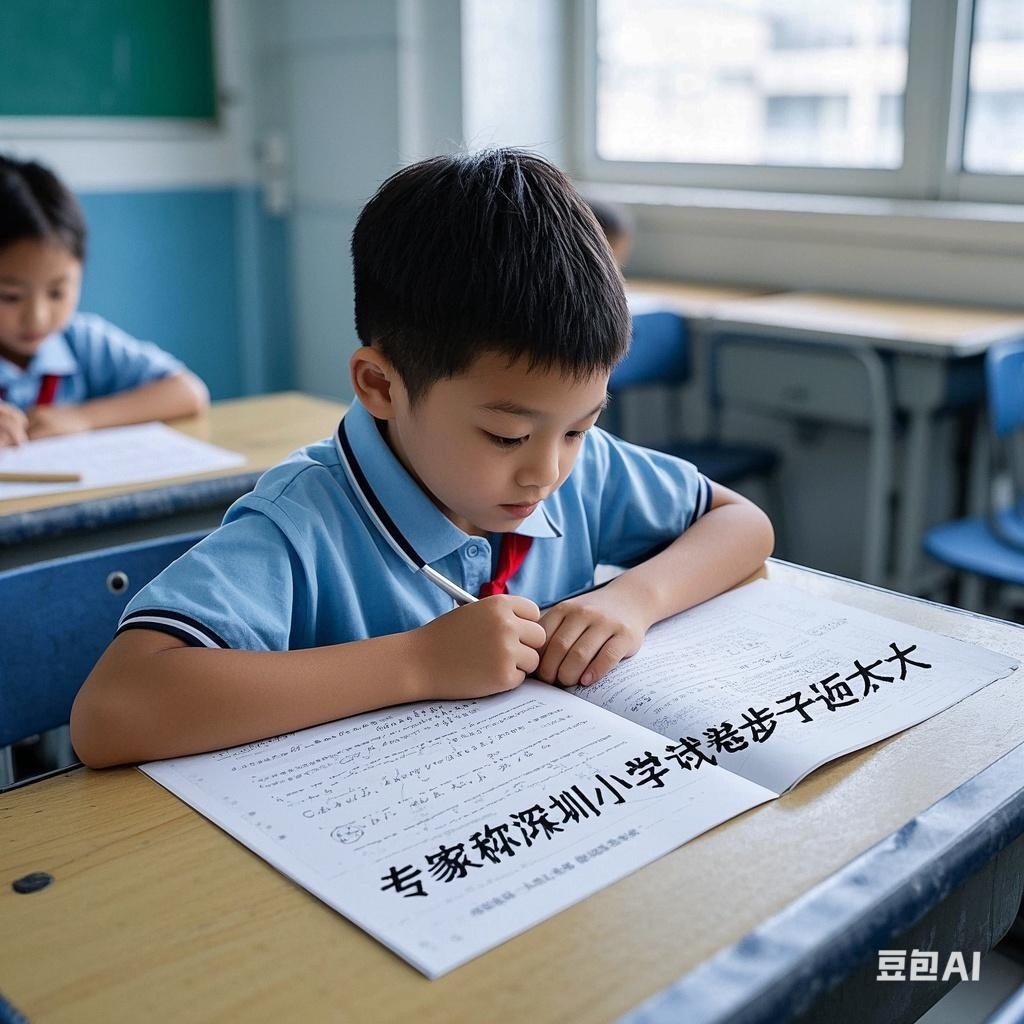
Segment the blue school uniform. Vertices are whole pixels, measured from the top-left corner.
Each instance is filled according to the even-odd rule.
[[[390,534],[395,533],[432,568],[473,595],[490,578],[501,535],[469,536],[446,518],[395,457],[374,419],[361,404],[354,403],[334,437],[300,450],[261,477],[253,492],[239,499],[227,512],[223,525],[165,570],[130,601],[118,629],[143,628],[167,632],[197,646],[280,651],[342,643],[416,628],[453,609],[454,601],[413,565]],[[509,590],[545,606],[592,585],[596,564],[632,565],[670,543],[711,506],[711,485],[690,463],[624,442],[595,427],[585,435],[576,464],[564,484],[523,521],[516,532],[535,538],[524,562],[511,579]]]
[[[75,404],[129,390],[170,375],[184,371],[184,365],[152,343],[136,340],[117,327],[98,316],[79,313],[74,316],[65,329],[45,338],[27,367],[23,369],[0,356],[0,395],[4,401],[25,410],[39,403],[40,395],[45,393],[44,381],[55,377],[55,392],[51,400],[55,404]]]

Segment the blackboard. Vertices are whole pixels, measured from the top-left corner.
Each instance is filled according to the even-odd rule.
[[[100,117],[213,119],[216,115],[211,0],[0,0],[0,116],[55,117],[95,116]]]

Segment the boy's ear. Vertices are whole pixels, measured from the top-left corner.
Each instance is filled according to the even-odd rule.
[[[399,377],[390,361],[372,346],[362,345],[353,354],[350,360],[350,373],[355,395],[370,414],[376,418],[388,420],[394,417],[394,393],[393,388]]]

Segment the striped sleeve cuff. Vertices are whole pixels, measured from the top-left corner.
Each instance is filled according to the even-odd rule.
[[[131,629],[147,629],[167,633],[183,641],[190,646],[197,647],[228,649],[230,645],[213,630],[194,619],[178,612],[161,609],[139,609],[124,615],[114,635],[116,636]]]
[[[703,474],[699,474],[696,500],[690,520],[687,526],[690,526],[710,510],[713,496],[711,483]]]

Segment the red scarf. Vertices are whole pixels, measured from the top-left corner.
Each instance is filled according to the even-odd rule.
[[[54,399],[61,379],[60,375],[47,374],[42,377],[39,390],[36,401],[36,406],[45,406],[53,404]],[[4,388],[0,387],[0,402],[6,398],[6,392]]]
[[[508,593],[507,581],[520,569],[534,538],[514,533],[503,533],[495,577],[481,586],[479,594],[480,598]]]

